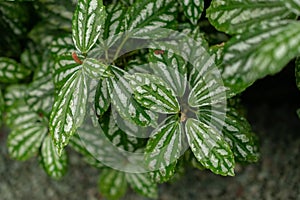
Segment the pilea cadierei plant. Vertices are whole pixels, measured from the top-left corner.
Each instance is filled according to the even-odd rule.
[[[176,178],[176,172],[181,172],[188,166],[209,170],[213,173],[225,176],[234,176],[235,163],[254,163],[259,159],[257,139],[239,105],[239,94],[259,79],[279,72],[290,61],[300,55],[300,24],[297,19],[300,14],[300,0],[214,0],[210,1],[198,0],[122,0],[118,1],[86,0],[49,0],[23,1],[0,1],[1,44],[0,49],[0,119],[10,130],[7,141],[8,152],[11,158],[23,161],[36,156],[47,174],[56,179],[63,177],[67,171],[68,161],[67,148],[77,151],[88,164],[99,169],[99,189],[101,194],[109,199],[118,199],[122,197],[129,186],[138,193],[150,198],[158,198],[157,184]],[[296,79],[299,88],[300,77],[300,61],[296,59]]]

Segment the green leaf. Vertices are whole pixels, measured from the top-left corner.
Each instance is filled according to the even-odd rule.
[[[156,120],[157,118],[155,114],[149,110],[148,110],[143,107],[134,99],[132,95],[133,93],[128,82],[124,77],[128,73],[116,67],[112,67],[110,72],[115,76],[106,79],[109,90],[110,98],[111,98],[111,102],[114,106],[122,118],[126,119],[138,125],[143,126],[147,126],[151,124],[156,124]]]
[[[83,62],[83,69],[84,71],[90,78],[98,80],[99,79],[103,78],[107,78],[109,76],[106,72],[108,66],[102,63],[95,59],[91,58],[86,58]]]
[[[39,51],[37,47],[36,47],[34,43],[32,43],[28,42],[28,46],[22,53],[20,57],[21,63],[26,68],[32,70],[33,70],[39,67],[39,66],[42,61],[42,56],[41,56]]]
[[[296,83],[299,90],[300,88],[300,57],[297,57],[295,64],[295,69]]]
[[[202,122],[214,127],[221,133],[222,132],[225,140],[230,146],[234,154],[236,160],[242,162],[255,162],[258,160],[259,156],[257,149],[258,149],[255,136],[252,132],[251,126],[246,119],[239,114],[236,110],[232,108],[228,108],[223,110],[217,107],[211,108],[213,107],[202,107],[198,112],[198,119]]]
[[[1,57],[0,58],[0,82],[5,83],[15,83],[27,77],[31,72],[31,71],[26,68],[22,65],[18,63],[14,60],[9,58]]]
[[[29,110],[28,106],[24,105],[20,105],[19,107],[9,111],[8,117],[10,117],[8,123],[12,129],[11,133],[8,136],[7,144],[8,148],[8,152],[11,158],[19,160],[26,160],[36,155],[42,143],[42,142],[48,131],[46,123],[42,123],[42,117],[33,112]]]
[[[197,159],[204,167],[209,169],[213,172],[225,176],[234,176],[234,165],[235,167],[234,157],[230,147],[220,134],[219,134],[217,130],[195,119],[189,118],[186,122],[186,126],[185,128],[189,144],[193,152]]]
[[[50,125],[49,123],[50,130],[54,143],[58,150],[58,152],[60,155],[63,149],[67,144],[70,138],[74,134],[76,130],[82,123],[84,119],[86,111],[87,95],[87,88],[86,81],[84,73],[79,70],[73,74],[65,84],[64,84],[59,92],[54,104],[50,117]]]
[[[5,105],[3,97],[2,91],[0,88],[0,128],[2,125],[2,120],[3,114],[5,107]]]
[[[78,51],[84,54],[88,52],[97,41],[105,21],[106,15],[105,8],[103,5],[102,0],[79,0],[72,20],[72,35],[74,44]]]
[[[99,189],[101,194],[109,200],[117,200],[119,199],[126,193],[127,189],[127,183],[125,175],[125,173],[112,169],[106,169],[102,170],[99,181]]]
[[[270,0],[250,0],[246,1],[242,0],[213,0],[207,10],[207,16],[212,25],[219,30],[225,32],[229,34],[233,34],[242,33],[247,30],[253,25],[257,26],[257,24],[262,22],[272,20],[277,21],[286,18],[290,13],[288,9],[284,5],[284,1],[276,0],[278,1]]]
[[[299,16],[300,14],[300,1],[298,0],[285,0],[284,2],[286,7],[291,11]]]
[[[44,169],[48,175],[55,179],[59,179],[63,177],[65,174],[67,170],[67,165],[68,165],[66,152],[62,152],[61,155],[58,155],[56,148],[54,144],[50,135],[48,135],[44,140],[41,148],[40,161]]]
[[[300,22],[286,22],[284,23],[276,23],[267,29],[253,33],[248,33],[233,38],[225,45],[223,61],[224,63],[224,69],[222,74],[225,85],[231,88],[235,93],[239,93],[243,91],[255,81],[268,75],[272,75],[280,71],[293,58],[300,54],[300,50],[299,46],[300,40]]]
[[[205,106],[214,104],[219,103],[226,102],[226,97],[227,99],[226,92],[227,88],[225,87],[224,87],[222,78],[220,74],[209,73],[203,77],[200,78],[196,84],[191,90],[188,98],[188,102],[190,106],[195,107]]]
[[[162,78],[173,90],[177,96],[181,97],[184,95],[187,83],[187,72],[186,63],[184,59],[177,55],[169,51],[165,51],[153,50],[155,51],[150,51],[149,57],[149,61],[152,63],[151,67],[156,75]]]
[[[100,80],[98,84],[95,96],[95,107],[97,116],[102,116],[108,109],[111,103],[110,95],[108,89],[106,80]]]
[[[169,113],[167,114],[178,113],[180,110],[180,106],[178,102],[175,94],[173,90],[159,77],[154,75],[138,73],[134,73],[136,74],[126,76],[134,93],[134,97],[140,104],[149,109],[156,112],[163,113]]]
[[[19,102],[24,100],[25,94],[26,96],[27,87],[26,85],[20,84],[16,85],[15,83],[15,85],[11,85],[5,88],[4,97],[5,105],[7,108],[14,107],[19,104]]]
[[[149,198],[156,199],[158,198],[157,184],[152,181],[147,173],[126,173],[126,179],[129,184],[133,190],[142,195]]]
[[[176,15],[177,5],[176,1],[170,0],[162,0],[158,1],[154,0],[146,0],[144,1],[138,1],[133,4],[129,9],[126,15],[125,23],[127,31],[131,32],[131,37],[146,39],[150,39],[157,35],[161,35],[162,33],[160,28],[170,28],[174,27],[176,20]]]
[[[161,169],[165,168],[174,162],[175,164],[181,155],[182,147],[182,128],[181,124],[178,119],[172,116],[165,121],[155,130],[153,132],[148,141],[145,152],[145,163],[147,167],[152,171]]]
[[[201,16],[202,12],[204,9],[204,0],[190,0],[192,1],[186,0],[179,0],[180,4],[182,5],[184,14],[190,21],[193,25],[197,25],[197,23]]]
[[[65,54],[64,54],[57,57],[56,62],[54,66],[53,79],[56,89],[60,89],[74,73],[78,70],[82,68],[82,65],[79,63],[75,62],[71,54],[69,53]],[[78,55],[78,59],[81,60],[85,59],[84,58],[83,56]]]

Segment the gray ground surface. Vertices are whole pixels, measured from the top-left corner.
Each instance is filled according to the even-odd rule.
[[[254,98],[252,101],[257,102],[248,106],[248,113],[249,119],[255,131],[260,138],[261,148],[261,159],[258,163],[245,166],[236,166],[236,177],[223,177],[215,175],[207,171],[190,170],[180,179],[174,183],[162,184],[159,188],[159,200],[182,200],[223,199],[227,200],[238,199],[242,199],[251,200],[256,199],[277,200],[300,200],[300,121],[297,117],[295,111],[298,105],[289,102],[295,102],[295,99],[289,99],[284,92],[283,95],[285,102],[281,102],[272,103],[273,97],[264,102]],[[42,199],[47,200],[60,200],[103,199],[97,191],[97,187],[98,171],[82,163],[79,156],[75,153],[71,153],[70,160],[70,167],[66,176],[60,181],[50,180],[39,166],[36,158],[25,162],[19,162],[9,159],[5,145],[7,134],[0,132],[0,200],[14,200],[25,199],[38,200]],[[130,190],[123,199],[126,200],[141,200],[146,198],[137,195]]]

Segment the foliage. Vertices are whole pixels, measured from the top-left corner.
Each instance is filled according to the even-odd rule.
[[[0,121],[11,129],[7,142],[9,155],[14,159],[22,161],[37,156],[46,173],[55,179],[59,179],[66,173],[68,162],[66,147],[81,153],[86,162],[100,171],[99,192],[109,199],[120,199],[125,193],[128,186],[138,193],[153,199],[158,197],[157,184],[171,180],[180,168],[189,164],[200,169],[208,169],[213,173],[225,176],[233,176],[236,162],[248,163],[257,161],[259,157],[257,139],[244,115],[239,110],[237,105],[228,102],[238,99],[237,95],[253,84],[256,80],[279,72],[293,59],[300,55],[300,24],[297,19],[300,12],[300,2],[295,0],[247,0],[214,0],[210,1],[198,0],[153,0],[135,1],[131,0],[113,1],[91,0],[41,0],[26,2],[0,2],[1,24],[5,33],[1,30],[0,85]],[[300,66],[299,56],[296,60],[296,79],[300,89]]]

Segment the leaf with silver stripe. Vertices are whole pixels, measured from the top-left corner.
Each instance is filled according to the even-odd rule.
[[[98,84],[95,96],[95,103],[96,115],[98,116],[102,116],[108,109],[111,103],[110,95],[109,92],[108,87],[106,81],[107,80],[100,80]]]
[[[126,14],[125,25],[126,23],[126,29],[131,33],[131,37],[145,39],[150,39],[157,35],[163,35],[162,30],[158,28],[170,28],[175,27],[176,23],[177,9],[177,2],[172,0],[158,0],[160,1],[153,0],[145,0],[143,1],[137,1],[131,6]]]
[[[182,128],[181,124],[178,119],[172,116],[165,120],[156,130],[154,130],[147,143],[145,151],[145,164],[149,170],[154,171],[164,167],[164,168],[168,166],[173,163],[176,164],[182,152]]]
[[[148,173],[126,173],[126,179],[129,184],[133,190],[142,195],[149,198],[155,199],[158,197],[158,193],[157,184],[152,181]]]
[[[3,83],[16,83],[21,80],[24,79],[30,75],[31,71],[19,63],[14,60],[10,58],[2,57],[0,57],[0,82]]]
[[[97,80],[104,78],[106,78],[110,75],[107,72],[108,65],[106,65],[102,63],[96,59],[92,58],[86,58],[83,62],[83,64],[82,64],[84,72],[91,78]]]
[[[48,175],[55,179],[59,179],[63,177],[66,173],[67,172],[68,158],[66,152],[62,152],[61,155],[58,155],[56,148],[54,144],[50,135],[47,135],[44,140],[41,148],[40,159],[39,159],[41,164]]]
[[[242,33],[247,30],[253,25],[257,26],[257,24],[266,21],[272,20],[277,21],[281,19],[287,18],[291,13],[285,6],[284,1],[276,0],[247,0],[249,1],[241,0],[213,0],[207,10],[207,16],[212,25],[219,30],[227,33],[232,34]]]
[[[101,194],[108,199],[120,199],[126,193],[127,189],[127,183],[125,175],[125,173],[123,172],[108,168],[102,170],[101,173],[98,184],[99,186],[98,185]]]
[[[216,174],[219,174],[225,176],[229,175],[230,176],[234,176],[234,170],[235,164],[234,157],[229,145],[219,133],[216,129],[205,124],[193,118],[189,118],[186,122],[185,129],[190,147],[198,161],[206,168],[209,169]]]
[[[175,93],[165,81],[161,78],[157,76],[149,74],[135,73],[136,74],[126,76],[126,79],[128,79],[132,90],[134,94],[134,98],[142,105],[147,108],[155,112],[170,114],[177,113],[180,111],[180,106],[176,97]]]
[[[53,79],[55,86],[56,89],[60,89],[63,85],[74,73],[82,68],[82,65],[78,63],[75,62],[71,54],[69,53],[65,54],[64,54],[57,57],[54,67],[53,75]],[[82,60],[85,58],[82,56],[78,55],[78,59]]]
[[[179,2],[183,8],[184,15],[188,18],[193,25],[197,25],[197,23],[201,16],[202,12],[204,9],[204,0],[179,0]]]
[[[130,121],[141,126],[156,125],[157,115],[151,111],[146,109],[133,98],[133,93],[128,82],[124,77],[127,72],[123,71],[123,70],[116,67],[112,67],[110,72],[114,75],[114,77],[106,78],[112,105],[116,108],[116,109],[122,118]]]
[[[284,2],[286,7],[291,11],[299,16],[300,14],[300,0],[285,0]]]
[[[186,61],[181,57],[169,51],[152,50],[149,54],[149,60],[151,63],[151,67],[155,75],[159,76],[160,77],[168,83],[168,85],[172,88],[176,95],[177,96],[181,97],[184,95],[187,84],[187,72]]]
[[[176,169],[176,163],[174,162],[167,166],[162,166],[157,170],[148,172],[152,180],[157,183],[163,183],[169,181],[174,177]]]
[[[36,155],[41,145],[44,138],[48,132],[47,125],[43,121],[42,117],[32,111],[30,111],[28,106],[24,104],[20,104],[18,108],[14,108],[13,110],[8,110],[9,114],[6,116],[11,118],[9,124],[11,128],[11,132],[9,133],[7,142],[8,152],[11,158],[19,160],[26,160]]]
[[[72,20],[72,36],[74,44],[78,51],[84,54],[88,52],[97,41],[100,34],[102,28],[103,28],[106,17],[106,13],[105,8],[103,5],[102,0],[79,0]]]
[[[233,38],[225,45],[223,58],[224,68],[222,74],[224,84],[232,89],[236,93],[240,93],[258,79],[265,77],[267,75],[272,75],[283,69],[289,61],[300,54],[300,50],[299,46],[300,42],[300,23],[297,21],[285,21],[283,22],[275,22],[267,26],[263,27],[263,30],[257,31],[254,33],[247,33]]]
[[[255,135],[253,133],[250,125],[248,121],[242,116],[233,108],[228,108],[225,110],[219,107],[215,106],[214,108],[208,106],[206,107],[201,107],[199,110],[197,115],[199,120],[200,121],[214,127],[223,135],[225,140],[230,146],[234,154],[236,160],[242,162],[256,162],[259,157],[258,148]]]
[[[50,52],[54,58],[60,55],[62,55],[70,52],[74,52],[76,49],[75,50],[74,45],[72,39],[69,34],[65,35],[62,35],[56,38],[51,42],[50,47]]]
[[[63,85],[56,98],[53,107],[50,117],[50,122],[49,124],[50,130],[54,143],[58,150],[58,153],[61,154],[63,149],[68,143],[70,138],[74,134],[76,130],[82,123],[84,119],[86,111],[87,97],[87,88],[85,76],[82,71],[77,71],[71,76],[67,82]]]

